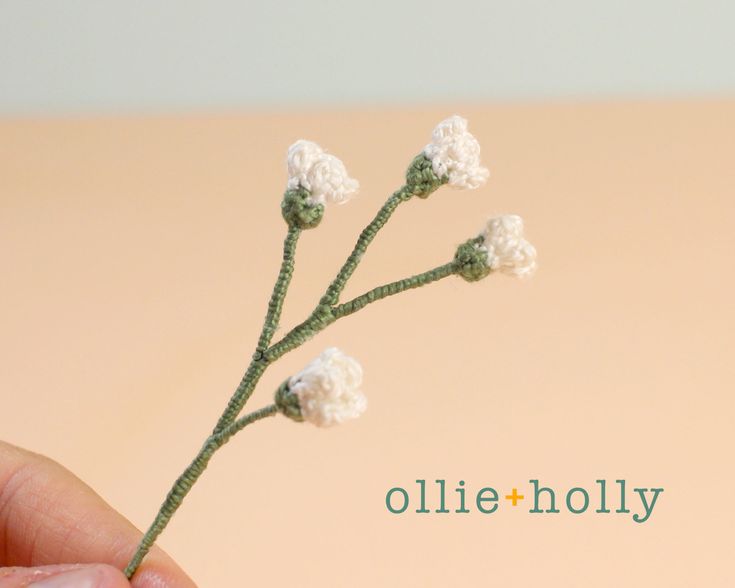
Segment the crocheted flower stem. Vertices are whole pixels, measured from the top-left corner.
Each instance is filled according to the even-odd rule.
[[[299,346],[338,319],[352,314],[381,299],[455,275],[475,282],[496,269],[517,275],[527,275],[535,265],[535,250],[521,237],[522,223],[519,218],[508,216],[493,220],[483,234],[460,245],[452,261],[422,273],[376,287],[340,305],[340,296],[376,235],[385,225],[400,204],[414,197],[426,198],[444,184],[457,188],[476,188],[487,179],[488,171],[479,163],[479,144],[467,130],[467,122],[460,117],[451,117],[437,126],[427,147],[412,160],[405,174],[405,184],[391,195],[361,233],[352,251],[310,315],[276,342],[272,341],[279,324],[285,298],[293,275],[296,248],[301,231],[314,228],[321,223],[326,203],[344,202],[357,192],[358,182],[348,176],[343,163],[310,141],[298,141],[289,148],[287,163],[289,175],[288,186],[281,203],[281,213],[289,227],[284,243],[280,270],[271,294],[265,319],[250,364],[215,427],[194,459],[174,483],[125,570],[127,578],[132,577],[193,486],[205,470],[215,452],[246,426],[280,412],[296,421],[307,421],[319,426],[329,426],[357,416],[365,410],[366,401],[359,388],[363,376],[359,363],[332,347],[283,383],[275,395],[276,403],[239,417],[267,367],[280,357]]]
[[[443,183],[435,178],[430,184],[408,183],[391,195],[372,220],[361,233],[351,253],[309,317],[290,331],[278,343],[270,344],[277,328],[287,290],[293,274],[295,251],[301,228],[291,224],[285,240],[281,268],[270,299],[264,324],[252,360],[212,433],[194,459],[173,485],[153,522],[145,534],[125,571],[126,577],[131,578],[194,484],[204,471],[214,453],[242,428],[263,418],[275,415],[279,409],[273,404],[237,419],[268,365],[286,353],[296,348],[339,318],[356,312],[368,304],[406,290],[419,287],[457,273],[459,265],[454,261],[420,274],[378,287],[338,306],[339,297],[373,239],[390,218],[399,204],[417,195],[424,197]]]
[[[281,268],[270,299],[266,319],[255,351],[262,353],[267,349],[278,326],[283,306],[283,302],[293,274],[295,253],[296,247],[301,231],[299,227],[289,226],[288,232],[284,242]]]
[[[220,432],[209,437],[204,444],[195,458],[179,477],[173,485],[153,522],[141,540],[133,556],[124,571],[128,579],[132,578],[142,561],[183,501],[185,497],[206,468],[210,460],[216,451],[229,441],[232,436],[247,426],[261,419],[275,415],[279,411],[274,403],[242,417],[229,425]]]
[[[265,321],[259,338],[254,356],[239,385],[217,423],[213,431],[214,434],[219,433],[237,417],[250,396],[265,369],[265,365],[262,361],[263,355],[270,343],[279,323],[284,301],[294,270],[295,253],[298,239],[303,229],[290,225],[283,246],[283,256],[280,271],[272,292]]]
[[[265,353],[265,359],[270,363],[296,348],[338,319],[358,311],[370,303],[392,295],[423,286],[435,281],[457,273],[460,267],[455,259],[453,261],[425,272],[391,283],[377,287],[343,304],[332,306],[320,303],[310,317],[292,329],[280,340],[272,345]]]
[[[269,363],[273,362],[290,351],[298,347],[321,331],[336,320],[332,306],[323,304],[319,304],[309,317],[290,331],[281,339],[272,345],[266,352],[266,359]]]
[[[349,279],[354,272],[366,250],[380,229],[384,226],[400,203],[407,201],[414,196],[414,192],[409,185],[405,185],[390,196],[378,212],[375,217],[362,231],[351,253],[321,299],[321,304],[332,306],[339,301],[339,297]]]
[[[320,331],[335,320],[332,311],[332,306],[337,304],[340,294],[359,263],[367,248],[381,228],[386,224],[399,204],[408,200],[415,195],[416,187],[406,184],[390,196],[373,219],[362,231],[351,253],[310,317],[292,330],[277,344],[268,349],[262,349],[262,343],[268,338],[269,343],[275,329],[265,325],[252,361],[216,426],[213,433],[217,433],[235,419],[247,402],[268,363],[297,347]],[[281,289],[284,297],[293,269],[293,253],[290,248],[295,248],[298,233],[292,234],[299,229],[290,228],[284,244],[284,256],[282,266],[269,307],[269,313],[274,308],[274,316],[279,317],[283,299],[274,303]],[[277,317],[273,324],[277,326]]]
[[[336,319],[349,315],[361,309],[371,303],[379,300],[405,291],[411,289],[421,287],[435,281],[457,273],[457,263],[453,261],[443,265],[422,273],[387,284],[379,286],[349,301],[334,307],[333,312]]]
[[[228,426],[237,416],[241,411],[244,405],[249,398],[263,373],[267,367],[267,363],[262,356],[258,359],[253,359],[248,367],[239,384],[229,401],[218,422],[213,431],[213,434],[218,434]]]

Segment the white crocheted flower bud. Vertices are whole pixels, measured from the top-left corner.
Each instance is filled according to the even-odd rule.
[[[473,189],[477,188],[486,182],[489,176],[489,170],[480,164],[480,146],[474,136],[468,132],[467,120],[459,116],[455,115],[444,120],[435,127],[432,136],[432,142],[424,148],[424,155],[431,160],[434,173],[440,178],[448,177],[448,184],[452,187],[462,189]]]
[[[362,381],[362,369],[359,363],[336,348],[328,348],[301,371],[290,378],[288,383],[289,391],[298,397],[300,409],[304,420],[321,427],[326,427],[341,423],[346,420],[357,418],[366,410],[367,400],[360,388]]]
[[[336,157],[327,153],[315,143],[300,139],[289,147],[287,156],[288,188],[293,189],[301,187],[309,192],[312,203],[344,203],[357,193],[360,184],[354,179],[349,177],[346,169],[342,161]]]
[[[536,270],[537,264],[536,260],[537,254],[536,249],[523,236],[523,221],[521,217],[516,215],[505,215],[489,220],[481,236],[483,240],[482,245],[488,252],[487,265],[493,271],[497,270],[510,275],[519,276],[530,276]]]
[[[287,154],[288,188],[294,188],[298,187],[300,177],[305,175],[315,162],[324,152],[320,146],[313,142],[305,140],[298,140],[289,147]]]

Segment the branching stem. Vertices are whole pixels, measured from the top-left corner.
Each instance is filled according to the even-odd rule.
[[[378,231],[384,226],[400,203],[409,199],[415,194],[405,185],[391,196],[361,233],[351,253],[309,317],[290,331],[278,342],[270,344],[280,320],[284,300],[293,274],[296,245],[301,232],[298,228],[290,227],[284,242],[282,264],[269,303],[266,317],[252,360],[212,433],[194,459],[175,482],[125,570],[126,577],[131,578],[194,484],[203,473],[215,452],[246,426],[277,413],[278,408],[272,404],[241,417],[237,418],[253,392],[258,382],[268,366],[277,359],[299,346],[338,319],[356,312],[369,304],[404,291],[425,285],[456,273],[457,267],[454,261],[420,274],[377,287],[343,304],[338,304],[340,295]]]
[[[153,522],[141,540],[131,560],[124,571],[129,580],[138,568],[140,564],[183,501],[185,497],[204,471],[215,452],[225,444],[233,435],[249,425],[261,419],[275,415],[277,411],[276,405],[272,404],[242,417],[218,434],[214,434],[207,439],[197,455],[175,482],[158,512]]]

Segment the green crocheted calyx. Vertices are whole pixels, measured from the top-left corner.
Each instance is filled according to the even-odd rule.
[[[278,388],[275,395],[275,404],[280,412],[292,420],[299,422],[303,422],[304,418],[299,404],[299,400],[296,394],[292,393],[289,389],[288,380],[286,380]]]
[[[454,260],[457,268],[456,273],[469,282],[472,282],[480,280],[487,276],[491,271],[488,265],[488,253],[484,248],[478,247],[483,240],[480,238],[474,238],[467,241],[458,247]]]
[[[302,188],[286,190],[281,204],[282,216],[290,226],[302,229],[308,229],[317,227],[322,219],[324,212],[324,205],[319,203],[313,203],[310,199],[310,195],[308,191]]]
[[[422,198],[426,198],[433,192],[448,181],[448,177],[439,178],[433,170],[431,161],[422,153],[415,157],[406,172],[406,187],[410,189],[411,193]]]

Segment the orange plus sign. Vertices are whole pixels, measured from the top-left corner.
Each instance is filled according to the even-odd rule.
[[[517,502],[518,500],[522,500],[524,499],[524,495],[519,495],[516,488],[513,488],[512,493],[513,494],[507,495],[504,497],[508,500],[512,500],[512,504],[513,506],[517,506]]]

